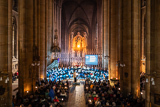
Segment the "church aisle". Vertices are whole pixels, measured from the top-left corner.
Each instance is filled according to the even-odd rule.
[[[71,87],[69,95],[69,98],[67,103],[67,107],[87,107],[85,103],[84,87],[84,85],[82,83],[79,85]]]

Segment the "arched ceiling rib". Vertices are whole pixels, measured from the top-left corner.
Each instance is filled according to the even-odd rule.
[[[95,9],[97,5],[97,4],[96,0],[63,0],[62,9],[62,16],[63,16],[62,20],[65,20],[61,22],[65,22],[66,30],[69,30],[66,32],[70,33],[71,32],[80,30],[86,32],[88,34],[90,33],[90,29],[92,26],[93,19],[97,18],[95,17],[94,17],[97,12],[96,12],[97,10]]]

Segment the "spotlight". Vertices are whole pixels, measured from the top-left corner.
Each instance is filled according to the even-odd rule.
[[[120,90],[120,88],[117,89]]]
[[[143,93],[144,92],[141,92],[141,96]]]

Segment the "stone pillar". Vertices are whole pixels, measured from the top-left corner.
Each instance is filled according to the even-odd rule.
[[[154,62],[152,61],[151,60],[151,54],[152,56],[151,47],[151,0],[147,0],[146,11],[146,32],[147,30],[146,35],[146,74],[150,74],[151,68],[151,62]],[[150,89],[151,83],[149,82],[147,84],[146,82],[145,89],[145,107],[150,107]],[[148,82],[149,80],[150,82],[150,77],[148,77]]]
[[[150,92],[151,106],[154,107],[159,107],[159,105],[155,103],[155,102],[159,103],[159,99],[157,102],[156,99],[157,101],[156,95],[160,95],[160,81],[159,83],[160,79],[160,48],[159,50],[160,46],[160,19],[159,21],[160,17],[160,1],[158,0],[149,0],[147,4],[147,18],[148,23],[151,22],[151,25],[147,24],[147,28],[150,28],[150,35],[148,31],[147,33],[148,40],[150,38],[150,40],[151,41],[147,40],[147,42],[151,42],[150,43],[150,47],[147,47],[147,55],[148,53],[149,55],[149,51],[148,49],[150,49],[150,56],[151,57],[147,58],[147,63],[148,65],[150,60],[150,67],[151,68],[147,67],[147,74],[149,71],[150,70],[151,77],[154,78],[155,84],[155,85],[150,84],[146,83],[149,85],[150,85]],[[148,15],[150,15],[151,21],[148,20],[149,19]],[[148,90],[149,92],[149,87],[148,85],[147,87],[147,92]],[[150,14],[148,11],[151,9]],[[151,4],[151,7],[148,6],[150,6]],[[149,94],[148,92],[146,93]],[[150,1],[150,5],[149,4]],[[150,36],[149,38],[148,36]],[[155,71],[155,75],[154,73]]]
[[[46,31],[45,26],[46,28],[45,21],[46,21],[45,14],[46,16],[45,11],[46,13],[45,8],[45,0],[40,0],[40,36],[39,34],[40,38],[40,44],[39,42],[40,48],[40,78],[43,78],[41,79],[45,78],[45,63],[46,57],[45,53],[46,55],[45,50],[46,52],[45,47],[46,40],[45,36],[46,38],[45,34],[46,36]]]
[[[118,25],[117,27],[118,19],[118,1],[116,0],[110,0],[110,18],[111,16],[109,27],[110,25],[110,35],[109,33],[110,37],[110,77],[113,78],[118,78],[118,70],[116,65],[118,60],[117,59],[117,45],[118,29]]]
[[[48,7],[49,7],[48,10],[49,8],[48,13],[48,40],[47,45],[48,43],[47,50],[49,56],[50,56],[48,60],[48,63],[51,63],[51,59],[52,61],[51,57],[52,59],[51,55],[52,53],[51,52],[51,48],[52,44],[51,46],[52,42],[52,38],[53,34],[52,29],[53,31],[52,27],[53,29],[52,22],[53,24],[52,20],[53,22],[52,15],[53,17],[52,8],[52,0],[49,0]]]
[[[40,55],[40,44],[41,40],[40,42],[40,36],[41,32],[39,31],[41,31],[40,24],[41,19],[40,21],[41,16],[40,11],[41,13],[40,8],[41,8],[40,5],[41,0],[37,0],[37,41],[38,53],[39,57]],[[38,78],[39,80],[41,76],[40,70],[41,63],[40,61],[40,65],[38,68],[37,66]],[[39,58],[39,60],[40,60],[40,59]]]
[[[104,17],[102,16],[105,12],[107,15],[106,11],[108,11],[105,9],[109,7],[105,7],[103,9],[102,6],[106,5],[104,3],[108,1],[109,0],[103,0],[105,1],[99,0],[97,2],[97,15],[95,16],[97,16],[98,30],[98,48],[99,54],[103,54],[102,55],[104,54],[103,51],[104,53],[103,48],[103,41],[104,43],[103,35],[103,31],[104,31],[102,26],[104,26],[103,23],[104,25],[104,20],[103,19],[105,16]],[[90,34],[89,34],[87,39],[88,41],[88,43],[92,43],[92,40],[88,38],[91,38],[92,37],[91,34],[92,35],[90,31]],[[88,49],[92,49],[92,45],[88,44]],[[103,65],[104,67],[104,64]]]
[[[103,29],[104,27],[103,32],[103,40],[102,38],[103,42],[102,40],[103,44],[103,58],[104,62],[103,60],[103,66],[101,66],[105,69],[108,69],[109,57],[108,59],[109,53],[109,0],[103,0],[103,27],[104,25]],[[109,77],[110,79],[110,76]]]
[[[12,18],[11,14],[12,10],[12,2],[9,0],[1,0],[0,3],[0,21],[0,39],[0,71],[4,74],[0,74],[0,77],[2,77],[2,81],[0,81],[0,87],[1,85],[4,90],[5,88],[3,95],[0,95],[0,107],[4,107],[4,106],[8,107],[12,107],[12,21],[11,17]],[[5,82],[8,76],[9,79],[6,84]]]
[[[15,31],[15,27],[13,25],[12,30],[12,58],[14,58],[14,46],[15,42],[14,44],[15,40],[14,42]]]
[[[18,29],[19,33],[19,58],[18,56],[19,60],[19,90],[21,95],[23,96],[27,94],[27,91],[32,92],[32,89],[34,89],[34,83],[33,79],[35,75],[34,75],[35,73],[33,71],[34,68],[32,64],[33,60],[33,28],[33,0],[22,0],[20,1],[19,2],[19,31]]]
[[[132,60],[131,73],[131,77],[132,77],[131,82],[132,88],[131,86],[131,91],[134,96],[134,97],[139,96],[140,96],[140,63],[141,59],[140,52],[140,43],[141,27],[140,20],[141,18],[141,1],[139,0],[133,0],[132,3],[132,19],[131,17],[132,23],[132,48],[131,46],[132,50],[132,57],[131,61]]]
[[[8,92],[7,99],[8,99],[7,103],[8,107],[11,107],[12,105],[12,45],[11,47],[12,43],[12,1],[10,0],[8,0],[8,45],[7,43],[8,47],[8,51],[7,49],[8,53],[8,60],[7,58],[8,62],[8,75],[9,79],[8,84]],[[0,103],[1,105],[1,101]]]
[[[123,43],[122,38],[123,40],[122,35],[122,24],[120,23],[122,23],[121,19],[122,19],[121,15],[122,17],[121,11],[122,13],[122,4],[121,0],[118,0],[118,5],[119,3],[118,8],[118,29],[117,42],[117,61],[118,61],[121,62],[122,58],[122,41]],[[119,77],[123,77],[121,71],[122,73],[122,68],[118,65],[118,75],[119,80],[122,81],[119,79],[122,79]],[[121,83],[122,87],[123,85],[121,81]],[[117,64],[120,64],[118,62],[117,62]]]
[[[19,33],[18,39],[19,43],[19,67],[19,87],[20,95],[24,96],[25,95],[27,94],[27,91],[32,92],[32,87],[34,90],[34,85],[32,84],[36,83],[33,81],[34,75],[33,69],[34,69],[32,65],[33,59],[33,27],[33,0],[20,0],[19,3],[19,31],[18,29]]]
[[[49,15],[48,17],[49,14],[48,13],[49,8],[48,10],[49,5],[48,4],[48,0],[45,0],[45,4],[46,2],[45,7],[45,19],[46,17],[45,21],[46,19],[45,24],[45,36],[44,34],[45,38],[45,67],[44,74],[44,78],[46,78],[46,72],[47,66],[48,52],[47,48],[48,46],[48,24],[49,26],[48,19]]]
[[[122,61],[119,63],[125,64],[125,67],[123,67],[122,72],[121,79],[121,83],[124,85],[122,86],[121,84],[121,88],[124,94],[125,95],[126,95],[130,92],[132,92],[133,95],[139,96],[140,94],[140,56],[140,1],[138,0],[123,0],[122,3],[122,41]]]
[[[71,32],[70,36],[71,34],[71,40],[70,38],[71,42],[70,40],[71,46],[70,44],[71,49],[70,50],[71,54],[71,58],[75,56],[74,55],[73,50],[74,52],[73,47],[73,40],[74,32]]]
[[[61,33],[62,35],[61,30],[61,26],[62,22],[61,24],[62,18],[62,14],[61,16],[62,12],[62,8],[61,5],[62,5],[60,2],[59,13],[59,20],[58,18],[59,24],[59,47],[61,47]],[[61,0],[59,1],[61,2]],[[68,40],[69,40],[69,39],[68,38]],[[68,50],[69,50],[69,49],[68,48]]]
[[[126,65],[122,70],[122,76],[120,77],[122,81],[120,82],[123,83],[123,87],[121,84],[121,90],[127,95],[130,91],[131,93],[131,6],[132,8],[131,4],[131,0],[122,0],[122,12],[123,10],[122,17],[122,39],[123,37],[122,48],[123,48],[122,51],[123,52],[122,57],[122,61],[124,61],[119,63],[124,63]]]
[[[38,18],[39,20],[38,15],[38,10],[39,12],[38,5],[39,7],[38,2],[38,0],[33,0],[33,13],[34,11],[33,16],[33,28],[34,26],[33,33],[33,42],[34,46],[38,49],[37,50],[33,50],[34,52],[34,56],[37,57],[39,56],[38,52],[35,51],[39,51],[38,42],[38,36],[39,36],[38,32],[39,34],[38,29],[38,25],[39,23]],[[36,65],[34,68],[35,76],[34,81],[38,80],[39,78],[39,68],[41,67]],[[39,61],[38,57],[37,60]]]

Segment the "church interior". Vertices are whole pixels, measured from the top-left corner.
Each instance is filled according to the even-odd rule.
[[[160,107],[160,48],[160,35],[160,7],[160,0],[0,0],[0,107]]]

